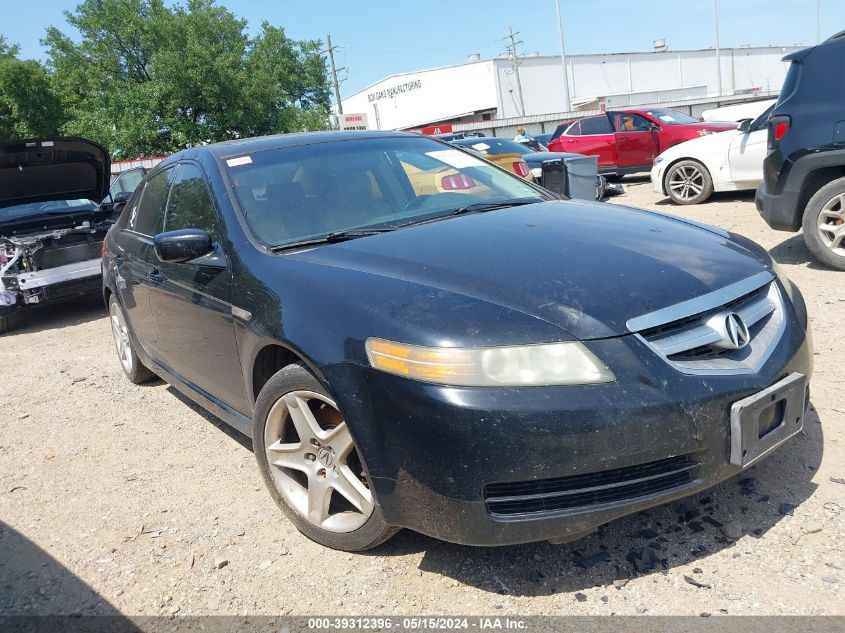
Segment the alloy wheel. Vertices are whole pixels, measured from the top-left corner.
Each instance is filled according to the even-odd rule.
[[[128,373],[132,373],[132,353],[128,330],[122,311],[115,301],[110,308],[110,318],[113,335],[120,361],[124,369]]]
[[[299,390],[286,393],[272,406],[266,418],[264,436],[265,450],[274,483],[290,507],[310,523],[327,531],[342,533],[354,531],[364,525],[373,513],[374,507],[373,497],[366,480],[361,462],[346,423],[332,400],[315,392]]]
[[[677,198],[685,201],[694,199],[704,191],[705,185],[705,181],[704,174],[697,168],[691,165],[682,165],[673,171],[668,180],[668,187]]]
[[[840,193],[824,204],[818,216],[817,229],[819,237],[823,245],[839,256],[845,256],[845,193]]]

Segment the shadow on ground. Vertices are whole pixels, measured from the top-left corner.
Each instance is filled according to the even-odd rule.
[[[168,392],[211,424],[218,430],[232,439],[248,450],[252,451],[252,443],[251,438],[241,433],[199,405],[194,402],[171,385],[168,385],[167,390]]]
[[[0,521],[0,619],[12,616],[120,616],[120,612],[92,588],[46,552],[13,528]],[[110,622],[117,624],[120,620],[129,621],[121,618]]]
[[[738,521],[745,538],[759,538],[784,518],[783,512],[789,512],[809,497],[817,487],[811,480],[822,458],[823,436],[818,413],[813,408],[805,417],[804,431],[766,460],[734,478],[698,495],[611,522],[592,535],[568,544],[554,546],[548,542],[498,548],[476,548],[445,543],[405,530],[389,542],[373,551],[374,555],[399,556],[422,551],[421,570],[450,577],[461,583],[492,593],[522,596],[547,595],[609,585],[614,581],[658,573],[668,573],[669,569],[698,562],[706,573],[695,577],[707,584],[707,556],[731,546],[734,541],[725,534],[727,523]],[[734,556],[741,565],[742,549],[737,547]]]
[[[42,306],[19,308],[14,314],[10,328],[3,337],[10,337],[20,334],[40,332],[46,330],[58,330],[83,324],[95,320],[108,318],[100,295],[93,295],[56,304],[46,304]]]
[[[712,203],[720,203],[747,202],[754,203],[755,190],[749,191],[740,191],[714,192],[706,201],[707,204]],[[681,207],[674,203],[667,197],[663,197],[654,204],[660,206]]]

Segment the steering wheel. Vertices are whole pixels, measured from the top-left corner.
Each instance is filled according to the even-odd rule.
[[[427,199],[431,197],[431,194],[424,194],[418,196],[411,200],[402,208],[401,212],[417,209],[422,206],[422,205]]]

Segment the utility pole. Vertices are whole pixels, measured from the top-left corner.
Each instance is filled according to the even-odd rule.
[[[502,40],[509,40],[508,48],[511,58],[512,64],[512,68],[516,78],[518,98],[521,112],[520,111],[521,116],[525,116],[525,109],[519,69],[519,61],[516,48],[518,44],[525,44],[520,40],[518,41],[514,39],[519,32],[514,33],[511,26],[510,28],[507,36]]]
[[[331,68],[332,78],[335,94],[338,114],[343,114],[341,99],[339,89],[338,72],[344,70],[344,68],[335,68],[334,50],[339,47],[336,45],[332,46],[331,35],[327,34],[327,43],[328,47],[326,52],[328,53]]]
[[[718,0],[713,0],[714,21],[715,33],[715,47],[717,71],[717,90],[718,96],[722,96],[721,64],[720,57],[719,29],[718,26],[718,8],[717,4]]]
[[[566,64],[566,57],[564,41],[564,34],[560,4],[560,0],[556,0],[557,19],[559,34],[561,54],[561,66],[563,81],[563,100],[564,112],[571,112],[571,104],[569,92],[568,75]]]

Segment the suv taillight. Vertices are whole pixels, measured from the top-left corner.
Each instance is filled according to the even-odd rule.
[[[771,117],[768,123],[768,143],[769,149],[773,149],[777,148],[780,142],[789,130],[791,123],[791,118],[787,115],[780,115]]]
[[[523,161],[518,161],[513,163],[513,169],[516,174],[524,178],[528,176],[530,172],[527,163]]]

